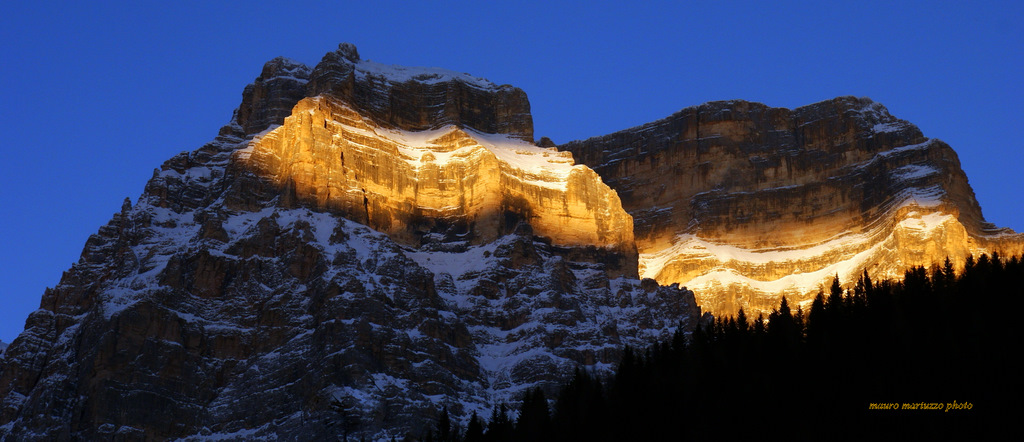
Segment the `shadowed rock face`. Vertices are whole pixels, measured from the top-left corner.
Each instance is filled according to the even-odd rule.
[[[278,125],[288,116],[296,103],[305,96],[310,73],[310,68],[300,63],[282,57],[278,57],[266,63],[259,77],[244,89],[242,102],[236,112],[233,119],[241,130],[234,135],[241,137],[258,133],[273,125]],[[230,125],[225,129],[230,129],[234,126]]]
[[[88,241],[82,260],[66,272],[59,285],[46,291],[40,309],[29,317],[24,331],[5,353],[0,372],[0,391],[3,395],[0,434],[17,439],[163,439],[192,436],[329,438],[340,432],[338,424],[354,435],[419,435],[442,404],[461,416],[490,409],[496,402],[517,400],[528,387],[539,386],[552,390],[581,363],[604,371],[619,358],[623,344],[640,345],[667,337],[681,324],[691,330],[699,314],[691,292],[622,278],[609,280],[600,265],[565,260],[561,251],[534,239],[528,227],[481,247],[439,242],[414,252],[361,225],[308,209],[269,209],[259,212],[236,212],[217,207],[179,213],[152,206],[155,199],[147,195],[135,206],[125,209]],[[341,416],[331,402],[344,404]]]
[[[912,265],[930,265],[947,257],[959,262],[972,253],[1021,253],[1022,237],[986,224],[954,151],[942,141],[926,139],[915,126],[891,116],[883,106],[862,98],[844,97],[792,110],[741,101],[715,102],[683,110],[667,118],[640,127],[560,146],[573,153],[575,159],[594,168],[619,195],[627,211],[633,216],[641,262],[641,275],[666,283],[681,283],[695,289],[702,307],[716,313],[733,314],[741,306],[754,313],[776,307],[781,293],[797,301],[807,301],[836,274],[849,284],[865,269],[874,277],[897,277]]]
[[[437,68],[412,68],[388,65],[361,60],[353,44],[342,43],[337,50],[326,54],[318,65],[312,69],[300,63],[279,57],[267,63],[259,77],[243,91],[243,100],[234,118],[236,135],[241,137],[257,134],[272,125],[281,125],[301,98],[328,95],[340,100],[361,114],[381,125],[411,131],[431,130],[454,125],[484,133],[505,134],[528,142],[533,142],[533,122],[527,95],[521,89],[506,85],[497,86],[485,79]],[[230,124],[225,130],[233,129]]]
[[[694,328],[700,314],[691,291],[638,280],[632,221],[615,195],[589,167],[574,165],[569,155],[533,145],[528,105],[520,91],[449,71],[385,66],[359,61],[354,48],[345,44],[313,70],[285,59],[272,60],[246,92],[232,120],[209,145],[172,157],[157,170],[134,206],[126,199],[121,211],[86,242],[81,258],[42,299],[40,309],[30,315],[24,332],[0,355],[0,440],[229,438],[333,439],[339,434],[385,438],[419,435],[443,405],[464,421],[474,411],[487,416],[495,403],[518,401],[525,389],[538,386],[552,391],[581,364],[607,374],[626,343],[638,347]]]
[[[343,42],[338,50],[327,54],[312,72],[306,96],[329,95],[343,99],[362,114],[384,124],[411,131],[430,130],[452,125],[473,129],[480,132],[511,135],[526,141],[533,142],[533,122],[527,95],[520,89],[506,85],[498,86],[483,79],[436,68],[408,68],[383,65],[361,60],[354,46]]]
[[[637,347],[695,327],[700,313],[693,291],[634,278],[638,274],[698,288],[701,303],[719,313],[772,308],[781,292],[801,302],[837,272],[846,281],[866,268],[875,276],[893,276],[909,266],[986,251],[1021,253],[1022,236],[986,224],[953,150],[866,99],[841,98],[789,111],[741,101],[704,104],[641,127],[566,145],[558,152],[547,139],[535,147],[528,101],[520,89],[441,69],[388,66],[361,60],[354,46],[343,44],[313,69],[282,58],[272,60],[245,92],[233,119],[209,145],[172,157],[157,170],[134,206],[126,200],[120,212],[87,241],[81,257],[44,296],[21,334],[0,356],[0,440],[227,438],[331,439],[340,434],[388,439],[420,434],[443,405],[464,422],[473,410],[486,417],[495,403],[516,401],[531,386],[551,390],[581,364],[607,374],[626,343]]]

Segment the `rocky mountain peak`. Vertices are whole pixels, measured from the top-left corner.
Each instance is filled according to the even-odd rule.
[[[889,276],[910,266],[992,250],[1019,255],[1024,237],[988,229],[953,150],[867,99],[843,97],[790,110],[739,100],[705,103],[642,126],[556,147],[548,139],[534,145],[529,103],[523,90],[445,69],[392,66],[361,59],[353,45],[343,43],[312,68],[281,57],[270,61],[245,91],[233,118],[210,144],[174,156],[157,169],[134,205],[128,200],[85,244],[81,257],[43,297],[22,334],[0,354],[0,439],[83,440],[250,439],[330,440],[342,435],[379,440],[421,436],[442,407],[464,424],[472,412],[487,417],[495,404],[517,402],[528,388],[541,387],[551,392],[580,366],[607,375],[627,344],[638,348],[695,328],[703,307],[726,315],[743,305],[751,318],[776,306],[781,293],[796,306],[835,274]]]
[[[529,142],[533,142],[533,124],[528,98],[523,90],[507,85],[499,86],[485,79],[444,69],[388,65],[361,59],[354,45],[342,42],[337,50],[325,54],[321,61],[312,69],[302,64],[283,57],[276,58],[266,63],[259,77],[243,91],[242,101],[231,124],[222,129],[221,134],[239,138],[250,138],[271,126],[283,124],[284,119],[301,98],[329,95],[373,119],[379,124],[409,131],[433,130],[450,125],[469,128],[484,133],[507,134]]]
[[[358,63],[361,59],[355,45],[347,42],[342,42],[344,43],[340,43],[336,52],[338,54],[343,58],[349,61],[354,63]]]
[[[293,78],[301,81],[303,80],[308,81],[308,79],[311,69],[303,63],[284,57],[277,57],[264,64],[261,74],[257,77],[257,81],[268,81],[279,77],[284,78]]]
[[[385,65],[360,59],[352,46],[343,44],[312,69],[282,57],[271,60],[245,90],[238,110],[212,143],[174,156],[158,168],[133,206],[127,199],[108,224],[88,238],[80,258],[42,298],[40,309],[28,317],[25,330],[0,357],[0,439],[280,439],[330,440],[342,432],[377,440],[421,435],[441,406],[464,422],[473,411],[485,417],[496,403],[517,401],[532,386],[552,391],[579,366],[607,374],[627,344],[637,347],[694,328],[701,313],[688,289],[639,280],[632,221],[615,193],[587,166],[575,164],[571,154],[533,144],[528,100],[521,90],[448,70]]]
[[[519,88],[495,85],[488,80],[444,69],[394,66],[359,59],[355,46],[344,42],[312,69],[282,57],[269,61],[252,85],[247,86],[233,123],[221,132],[235,134],[224,142],[248,142],[236,158],[242,172],[229,201],[251,210],[274,201],[290,207],[297,204],[334,212],[364,223],[405,244],[417,246],[430,234],[461,235],[477,245],[508,233],[518,221],[530,222],[537,233],[561,246],[595,246],[609,249],[613,274],[636,275],[633,264],[636,256],[630,217],[622,209],[617,197],[586,166],[575,166],[569,153],[558,153],[553,144],[541,149],[533,144],[532,121],[526,96]]]
[[[235,112],[231,123],[220,131],[222,135],[230,134],[240,138],[249,137],[264,130],[273,125],[279,125],[290,112],[292,107],[306,94],[306,85],[309,81],[311,70],[307,65],[282,57],[277,57],[265,63],[259,76],[243,90],[241,103]]]
[[[404,130],[416,131],[436,129],[449,125],[470,128],[483,133],[508,134],[527,141],[533,141],[533,125],[527,95],[520,89],[506,85],[499,86],[485,79],[441,68],[411,67],[384,64],[360,59],[353,45],[344,42],[338,50],[327,53],[313,70],[306,91],[306,96],[329,95],[342,100],[352,107],[372,117],[380,123]]]

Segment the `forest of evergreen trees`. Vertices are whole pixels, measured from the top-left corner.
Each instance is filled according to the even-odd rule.
[[[592,440],[597,441],[715,439],[773,436],[799,440],[864,439],[874,437],[917,439],[967,437],[973,440],[1008,437],[1019,441],[1015,423],[1024,407],[1019,403],[1024,365],[1018,356],[1024,334],[1015,319],[1024,303],[1024,263],[1018,256],[1008,260],[983,255],[978,259],[971,258],[958,274],[948,260],[930,270],[918,267],[907,272],[903,281],[871,281],[865,273],[851,290],[843,290],[837,278],[828,293],[820,293],[807,310],[792,308],[785,299],[768,317],[747,318],[742,309],[736,318],[719,318],[686,337],[680,333],[643,351],[627,349],[615,375],[609,379],[596,379],[581,368],[550,402],[540,389],[529,391],[516,411],[500,406],[489,423],[474,415],[467,428],[454,427],[446,409],[426,441]]]

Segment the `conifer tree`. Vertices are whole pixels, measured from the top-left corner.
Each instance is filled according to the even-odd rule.
[[[740,332],[744,334],[749,331],[749,325],[748,320],[743,308],[741,306],[738,311],[736,319],[736,323],[738,327]]]
[[[437,423],[436,434],[436,440],[440,442],[450,442],[453,440],[451,419],[448,410],[447,406],[445,406],[442,411]]]
[[[492,414],[492,418],[488,426],[485,436],[487,441],[507,441],[511,440],[513,427],[512,423],[508,416],[508,407],[504,402],[496,406]]]
[[[956,276],[954,266],[947,255],[943,264],[942,271],[946,280],[950,285],[955,282]]]
[[[828,306],[831,310],[836,311],[842,305],[843,295],[843,291],[840,285],[839,280],[838,274],[836,274],[831,285],[830,290],[829,301]]]
[[[465,442],[482,442],[484,439],[484,428],[480,418],[474,410],[468,423],[464,441]]]
[[[795,332],[799,340],[803,339],[805,324],[805,316],[802,307],[798,306],[797,312],[794,316],[794,322]]]
[[[527,392],[524,398],[515,430],[516,440],[538,440],[543,439],[550,430],[550,414],[548,404],[543,391],[538,387]]]
[[[779,311],[780,316],[787,317],[791,318],[792,313],[789,307],[788,302],[785,296],[783,296],[780,302]]]

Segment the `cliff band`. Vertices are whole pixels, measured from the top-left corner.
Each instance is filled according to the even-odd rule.
[[[931,266],[948,258],[961,265],[967,256],[999,252],[1005,256],[1021,254],[1024,236],[986,223],[955,152],[944,142],[924,137],[916,126],[892,116],[882,105],[865,98],[843,97],[791,110],[742,101],[715,102],[685,109],[667,118],[635,128],[559,146],[573,153],[575,159],[594,168],[617,193],[634,220],[642,276],[695,289],[701,307],[717,315],[734,314],[742,306],[749,317],[776,307],[781,296],[805,305],[836,276],[848,287],[865,271],[873,278],[900,278],[911,266]]]
[[[80,258],[44,296],[19,337],[0,351],[0,440],[332,439],[342,437],[388,440],[422,436],[443,407],[464,426],[472,412],[488,418],[496,404],[518,402],[529,388],[540,387],[551,393],[581,367],[600,375],[610,373],[627,344],[639,348],[695,329],[704,309],[720,315],[746,308],[748,318],[776,307],[784,294],[792,304],[806,303],[836,275],[848,285],[865,271],[874,278],[899,276],[910,267],[950,259],[958,264],[974,253],[1024,253],[1024,236],[986,223],[954,150],[868,99],[844,97],[791,110],[740,101],[706,103],[643,126],[560,146],[535,144],[529,101],[521,89],[442,69],[393,66],[362,60],[353,45],[343,43],[312,68],[284,58],[273,59],[243,92],[240,107],[211,143],[173,157],[156,170],[134,205],[127,198],[110,222],[87,240]]]
[[[157,170],[134,205],[127,199],[111,221],[88,239],[81,256],[27,319],[25,331],[0,354],[0,440],[333,439],[340,436],[389,440],[421,435],[444,406],[464,425],[472,412],[488,417],[496,404],[517,402],[529,387],[553,391],[579,367],[608,374],[627,344],[638,347],[694,328],[701,313],[690,290],[639,279],[632,221],[616,195],[591,168],[575,164],[568,153],[534,145],[529,104],[522,90],[442,69],[392,66],[362,60],[353,45],[343,44],[313,68],[282,58],[273,59],[244,91],[241,104],[213,142],[170,159]]]

